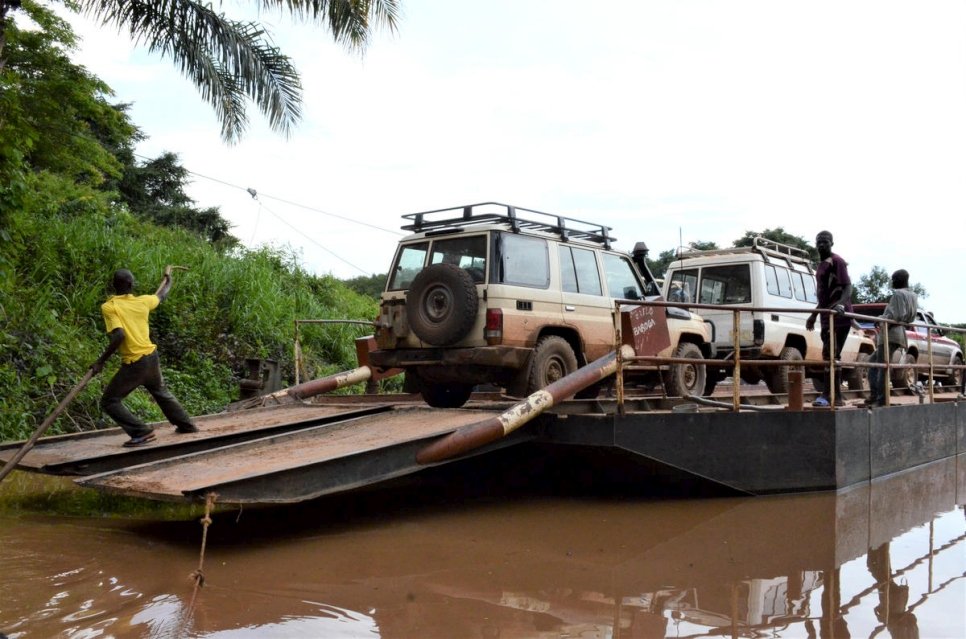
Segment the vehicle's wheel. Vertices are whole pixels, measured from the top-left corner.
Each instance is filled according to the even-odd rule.
[[[421,271],[414,279],[407,295],[406,307],[409,324],[416,336],[434,346],[445,346],[453,344],[465,337],[475,322],[478,311],[479,300],[477,290],[472,278],[465,270],[450,264],[435,264]]]
[[[705,364],[682,363],[680,364],[672,364],[669,369],[663,373],[666,392],[669,396],[684,397],[704,393],[707,379],[706,368]],[[693,359],[704,359],[698,346],[689,342],[679,343],[673,357]]]
[[[539,341],[532,356],[527,387],[527,395],[541,389],[575,371],[578,367],[576,357],[569,343],[560,336],[546,336]]]
[[[891,378],[892,386],[897,389],[909,389],[914,388],[917,380],[917,373],[916,369],[908,368],[896,369],[892,371]],[[908,365],[917,363],[915,356],[901,349],[894,353],[892,359],[894,364],[903,364]]]
[[[953,388],[961,390],[962,386],[964,369],[951,369],[950,384]],[[962,366],[964,362],[963,358],[957,354],[953,361],[953,366]]]
[[[771,393],[780,394],[788,393],[789,388],[788,377],[788,371],[794,368],[790,365],[779,366],[771,367],[771,372],[767,375],[766,384]],[[779,356],[780,360],[788,362],[800,362],[803,358],[801,352],[796,348],[792,346],[784,347]]]
[[[846,380],[849,390],[854,391],[863,391],[869,389],[868,376],[869,369],[864,367],[856,367],[849,370]],[[859,352],[856,358],[856,362],[861,364],[868,363],[871,358],[871,354],[864,352]]]
[[[463,406],[467,401],[471,395],[473,386],[467,384],[430,382],[422,379],[420,391],[425,402],[432,407],[443,408],[457,408]]]

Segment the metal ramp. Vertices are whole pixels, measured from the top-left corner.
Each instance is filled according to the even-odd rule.
[[[158,439],[153,445],[137,448],[125,448],[121,446],[128,438],[121,428],[115,428],[41,438],[38,443],[18,464],[18,469],[54,475],[88,475],[204,450],[333,422],[357,416],[391,410],[391,405],[386,403],[363,406],[293,404],[282,407],[255,409],[243,413],[221,413],[194,418],[200,429],[198,433],[176,434],[172,426],[164,422],[153,424]],[[22,446],[23,441],[0,445],[0,465],[12,458]]]
[[[44,438],[21,461],[19,469],[43,473],[85,475],[75,481],[82,486],[130,496],[169,501],[202,501],[209,492],[218,493],[217,503],[291,503],[346,490],[415,472],[425,467],[416,463],[416,451],[433,439],[496,414],[499,410],[455,409],[445,410],[416,406],[385,404],[362,406],[299,404],[198,417],[199,433],[177,435],[168,424],[155,429],[159,439],[152,445],[131,449],[120,446],[128,437],[119,429]],[[0,462],[12,458],[20,446],[8,443],[0,449]],[[506,439],[488,450],[529,440],[532,434]]]

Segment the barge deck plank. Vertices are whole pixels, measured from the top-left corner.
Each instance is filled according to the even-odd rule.
[[[154,423],[157,441],[148,447],[126,448],[121,445],[129,439],[122,429],[115,428],[42,438],[18,464],[18,469],[49,474],[88,475],[206,449],[310,427],[333,421],[390,410],[391,404],[371,404],[367,406],[330,404],[293,404],[249,410],[244,412],[214,414],[195,418],[200,432],[180,434],[167,422]],[[0,464],[4,463],[17,453],[24,442],[15,442],[0,446]]]
[[[343,490],[419,470],[413,451],[427,440],[499,413],[494,411],[397,407],[388,411],[200,452],[166,459],[78,479],[76,483],[113,492],[163,500],[201,499],[210,491],[218,493],[220,503],[274,503],[299,501],[337,490]]]

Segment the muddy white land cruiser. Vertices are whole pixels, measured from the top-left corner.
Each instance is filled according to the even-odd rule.
[[[420,392],[427,403],[438,408],[464,405],[476,385],[486,384],[503,387],[510,396],[526,396],[615,349],[614,300],[655,298],[661,293],[644,265],[645,280],[629,255],[612,249],[610,227],[498,203],[484,203],[404,215],[411,222],[401,227],[413,233],[400,241],[382,295],[376,335],[377,349],[370,354],[370,362],[379,369],[403,368],[408,392]],[[698,315],[672,308],[667,316],[671,345],[658,354],[700,359],[711,355],[709,327]],[[669,395],[700,394],[706,379],[703,365],[679,364],[659,371]],[[658,371],[653,367],[634,375],[657,377]],[[582,396],[596,395],[597,388],[584,392]]]
[[[744,306],[777,309],[764,312],[742,312],[739,331],[740,355],[742,359],[778,359],[790,362],[822,359],[822,345],[819,327],[809,332],[805,327],[808,313],[784,312],[780,309],[814,309],[817,303],[814,271],[806,251],[757,236],[750,247],[681,252],[668,268],[665,277],[665,293],[671,299],[680,299],[703,304]],[[713,341],[718,358],[734,360],[733,311],[701,309],[702,317],[714,325]],[[788,366],[755,366],[741,363],[741,379],[753,384],[764,380],[772,393],[788,393]],[[858,361],[869,361],[875,344],[856,326],[851,330],[839,360],[845,365]],[[852,367],[843,373],[851,391],[867,388],[867,368]],[[715,367],[709,364],[705,393],[710,394],[717,382],[731,375],[731,366]],[[822,370],[808,370],[806,374],[819,383]]]

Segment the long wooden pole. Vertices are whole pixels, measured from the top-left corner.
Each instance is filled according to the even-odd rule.
[[[0,481],[2,481],[17,465],[38,440],[54,422],[61,413],[84,387],[88,384],[94,374],[93,369],[89,369],[82,378],[71,390],[58,405],[48,416],[21,448],[6,464],[0,472]]]

